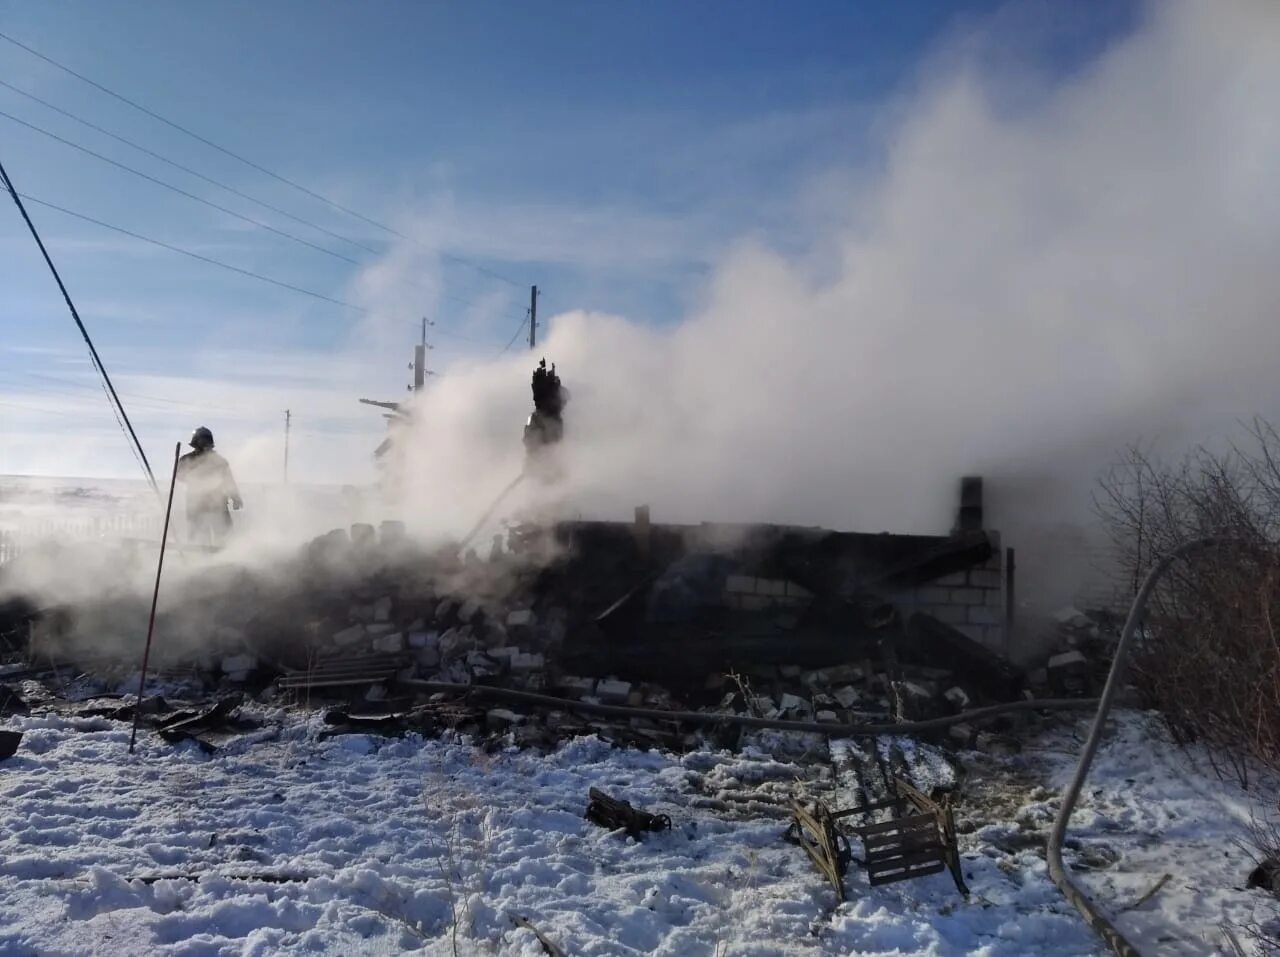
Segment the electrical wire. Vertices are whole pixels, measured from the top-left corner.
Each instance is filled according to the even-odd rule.
[[[122,428],[130,439],[152,490],[159,496],[159,488],[138,436],[123,407],[107,372],[67,289],[22,201],[21,197],[4,167],[0,162],[0,182],[10,194],[39,249],[89,350],[92,362],[102,379],[109,398],[118,416]]]
[[[0,38],[58,69],[195,140],[317,200],[399,238],[421,245],[411,237],[364,214],[343,205],[295,181],[281,175],[213,141],[82,74],[0,31]],[[494,279],[516,286],[524,284],[464,258],[447,254],[437,253],[441,258],[467,266]]]
[[[222,261],[170,243],[118,226],[28,194],[17,194],[30,202],[74,218],[214,266],[362,314],[373,315],[375,311],[337,298]],[[481,340],[444,329],[438,329],[439,334],[465,341],[484,344]]]
[[[8,113],[0,109],[0,116],[80,152],[217,211],[332,257],[356,266],[362,265],[360,261],[263,222],[201,197],[178,186],[144,172]]]
[[[37,103],[86,127],[185,173],[233,194],[279,215],[314,229],[324,234],[375,255],[381,253],[379,249],[327,228],[274,205],[130,140],[10,83],[0,78],[0,86]]]
[[[509,351],[526,327],[529,321],[529,311],[526,309],[526,314],[517,328],[511,339],[502,350],[498,353],[498,357],[505,355]]]
[[[0,111],[0,116],[98,160],[227,215],[352,265],[363,266],[367,264],[254,218],[245,215],[192,193],[176,185],[160,179],[4,111]],[[340,240],[351,243],[375,255],[380,252],[376,248],[356,242],[246,194],[104,129],[1,80],[0,85],[26,96],[93,129],[192,175],[211,183],[277,213],[317,229]],[[475,302],[449,294],[445,294],[412,279],[403,279],[396,282],[470,306],[477,306]],[[444,259],[446,254],[435,252]]]

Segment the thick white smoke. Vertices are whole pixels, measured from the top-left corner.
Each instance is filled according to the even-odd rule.
[[[959,475],[986,475],[996,524],[1018,524],[1020,500],[1041,521],[1082,515],[1094,475],[1122,444],[1140,437],[1199,443],[1244,417],[1275,412],[1274,359],[1280,344],[1280,193],[1273,170],[1280,134],[1272,99],[1280,84],[1280,6],[1269,2],[1153,4],[1143,26],[1071,79],[1031,97],[1009,98],[1006,82],[969,58],[952,56],[895,115],[882,176],[865,191],[830,194],[828,204],[848,211],[845,234],[817,245],[811,260],[782,256],[759,242],[743,243],[721,262],[701,308],[672,330],[655,330],[636,320],[577,312],[554,317],[545,348],[573,395],[566,414],[569,480],[559,493],[568,511],[622,518],[634,504],[651,504],[655,519],[800,522],[863,530],[945,532],[951,524]],[[461,531],[520,467],[519,430],[530,403],[528,358],[451,371],[426,393],[409,455],[409,506],[424,522]]]

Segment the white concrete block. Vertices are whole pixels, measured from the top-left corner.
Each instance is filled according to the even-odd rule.
[[[603,679],[596,685],[595,694],[603,703],[618,704],[626,703],[631,691],[631,683],[614,679]]]
[[[725,588],[726,592],[733,594],[754,594],[756,580],[750,576],[730,575],[727,579]]]
[[[519,653],[511,658],[510,665],[512,672],[527,673],[542,670],[545,666],[545,661],[543,655],[535,653]]]
[[[382,653],[395,654],[404,651],[404,642],[403,637],[399,632],[394,632],[378,638],[373,641],[372,646],[374,650]]]
[[[779,710],[784,713],[790,712],[808,714],[811,710],[809,703],[798,696],[784,692],[779,701]]]
[[[850,686],[845,686],[833,690],[832,695],[840,704],[844,709],[851,709],[858,703],[861,697],[858,691]]]
[[[337,632],[333,634],[332,639],[335,644],[341,647],[346,647],[366,639],[366,633],[364,625],[354,625],[350,627]]]
[[[393,603],[391,597],[385,596],[375,602],[373,608],[373,617],[375,622],[388,622],[391,617],[392,607]]]
[[[1055,655],[1048,660],[1046,669],[1050,671],[1062,668],[1074,666],[1079,667],[1087,667],[1088,663],[1087,659],[1080,651],[1070,651]]]
[[[496,708],[486,712],[486,724],[493,728],[498,729],[521,724],[526,718],[508,709]]]
[[[512,610],[508,615],[506,621],[507,628],[524,627],[531,627],[536,623],[535,614],[531,609]]]
[[[959,711],[963,711],[969,708],[971,700],[968,694],[961,687],[957,686],[951,688],[944,693],[944,698],[954,707]]]

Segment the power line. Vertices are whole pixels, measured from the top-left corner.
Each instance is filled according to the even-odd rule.
[[[136,169],[1,110],[0,116],[5,118],[83,153],[220,212],[355,266],[365,266],[360,261],[248,216],[242,214]],[[438,291],[411,280],[396,280],[399,284],[412,286],[464,305],[479,306],[475,302],[450,294]]]
[[[220,212],[350,264],[360,266],[361,262],[352,258],[211,201],[135,168],[127,165],[1,110],[0,116],[83,153]]]
[[[526,315],[517,327],[511,339],[501,351],[498,355],[500,356],[506,354],[511,348],[522,333],[529,320],[529,314],[526,310]]]
[[[25,200],[74,218],[217,267],[363,314],[374,315],[375,311],[325,294],[215,259],[170,243],[150,237],[24,193],[19,195]],[[441,328],[440,334],[466,341],[483,344],[481,340]]]
[[[45,207],[133,238],[261,281],[346,308],[361,312],[370,311],[353,304],[280,280],[217,260],[199,253],[161,241],[74,211],[27,194],[20,194],[24,199]]]
[[[261,414],[246,407],[236,407],[189,402],[160,396],[121,391],[120,395],[138,401],[145,409],[147,405],[160,405],[201,410],[213,410],[225,415],[247,418],[259,418]],[[22,377],[55,383],[77,389],[94,391],[96,386],[75,379],[28,371],[24,369],[17,373]],[[78,396],[80,394],[63,390],[53,390],[45,389],[42,394],[50,392],[66,395]],[[152,407],[145,411],[162,411]],[[24,385],[17,381],[16,385],[20,388]]]
[[[314,229],[324,234],[375,255],[379,254],[380,250],[313,222],[242,191],[235,187],[209,176],[115,133],[14,85],[0,78],[0,86],[29,99],[82,125],[185,173],[217,187],[284,217]]]
[[[132,441],[131,448],[135,453],[153,491],[158,495],[159,489],[140,441],[116,393],[115,389],[68,291],[17,191],[2,164],[0,164],[0,181],[10,194],[39,249],[89,350],[93,364],[101,377],[109,400],[122,428]]]
[[[70,75],[92,86],[107,95],[234,159],[331,207],[376,227],[390,234],[417,244],[416,240],[397,230],[312,190],[202,136],[182,125],[99,83],[4,33],[0,33],[0,38]],[[437,253],[441,258],[463,264],[495,279],[517,287],[523,284],[469,260],[449,254]]]

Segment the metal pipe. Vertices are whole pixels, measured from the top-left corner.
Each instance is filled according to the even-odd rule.
[[[1123,672],[1129,649],[1151,594],[1160,579],[1176,561],[1198,551],[1214,547],[1229,546],[1252,548],[1253,544],[1236,538],[1208,537],[1186,542],[1165,555],[1147,574],[1133,601],[1120,637],[1092,726],[1073,779],[1065,791],[1046,846],[1046,855],[1051,879],[1091,927],[1119,957],[1142,957],[1138,950],[1069,877],[1062,861],[1062,849],[1070,817],[1075,807],[1100,744],[1110,710],[1123,680]]]
[[[133,754],[143,701],[147,671],[152,644],[160,584],[166,548],[181,448],[181,443],[177,443],[175,447],[173,471],[166,509],[164,526],[161,540],[154,588],[137,699],[134,710],[133,724],[128,751]]]
[[[562,710],[618,717],[639,717],[693,724],[718,724],[744,727],[819,733],[847,737],[871,737],[883,735],[915,734],[945,729],[954,725],[1021,711],[1044,710],[1073,710],[1093,707],[1098,699],[1040,699],[1022,700],[989,706],[949,716],[919,721],[882,724],[849,724],[772,719],[724,713],[679,711],[600,704],[499,687],[412,679],[398,679],[397,684],[432,693],[452,693],[476,697],[489,697]]]

